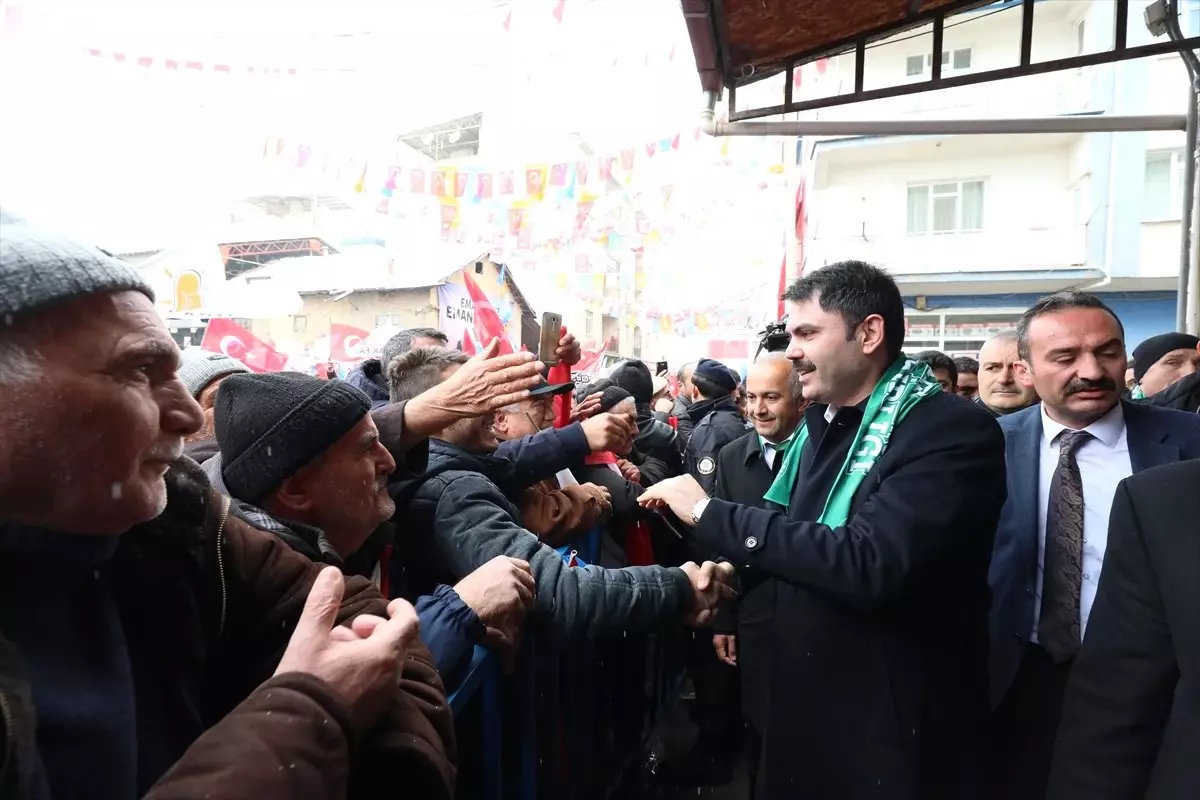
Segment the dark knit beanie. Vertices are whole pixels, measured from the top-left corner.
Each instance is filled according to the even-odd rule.
[[[648,404],[653,396],[653,379],[649,369],[645,364],[639,361],[625,361],[618,365],[609,376],[612,383],[627,391],[640,404]]]
[[[631,398],[631,395],[626,391],[618,386],[611,385],[601,389],[601,395],[600,412],[602,413],[610,411],[622,402]]]
[[[712,359],[701,359],[694,368],[693,381],[697,375],[707,381],[714,387],[727,393],[731,393],[736,390],[740,382],[740,377],[729,368],[720,362]]]
[[[222,456],[222,476],[231,496],[254,505],[352,429],[369,413],[371,402],[364,393],[342,381],[325,381],[302,373],[281,372],[261,374],[233,374],[223,380],[214,407],[215,432]]]
[[[1196,336],[1183,333],[1173,332],[1152,337],[1144,341],[1134,350],[1133,356],[1134,378],[1139,383],[1148,370],[1169,353],[1181,349],[1195,349],[1199,340]]]

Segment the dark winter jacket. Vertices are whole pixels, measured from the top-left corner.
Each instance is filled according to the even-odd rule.
[[[641,485],[648,487],[668,478],[677,476],[683,473],[683,463],[679,448],[677,431],[669,425],[655,418],[649,406],[637,403],[637,422],[638,432],[634,440],[634,452],[628,459],[638,467],[642,476]]]
[[[394,528],[389,522],[382,526],[348,559],[343,560],[332,547],[321,529],[291,520],[282,520],[252,505],[235,501],[233,514],[255,528],[277,536],[295,551],[315,562],[338,567],[347,577],[358,576],[374,581],[377,570],[387,570],[387,598],[403,597],[413,603],[420,621],[420,639],[427,645],[448,692],[456,687],[473,653],[473,648],[486,635],[486,627],[472,609],[467,606],[451,586],[437,585],[430,594],[416,596],[407,590],[403,580],[406,571],[397,559],[388,558],[394,543]]]
[[[738,409],[735,398],[727,396],[713,400],[707,400],[692,405],[690,411],[694,429],[685,451],[685,468],[700,484],[709,495],[713,494],[716,484],[717,457],[723,448],[746,435],[745,421]]]
[[[444,441],[431,440],[429,469],[425,475],[391,484],[390,491],[397,504],[397,519],[403,520],[406,533],[399,544],[417,591],[438,583],[453,583],[500,554],[530,562],[538,589],[534,617],[565,632],[594,634],[632,629],[644,630],[678,619],[690,606],[693,591],[682,570],[651,567],[605,570],[595,566],[568,568],[558,553],[522,527],[520,513],[489,476],[494,472],[503,476],[512,465],[504,459],[468,453]]]
[[[228,513],[228,502],[212,490],[195,463],[182,457],[167,474],[168,505],[163,515],[124,534],[113,557],[100,570],[112,588],[129,655],[136,699],[138,794],[146,798],[303,796],[315,798],[378,797],[379,785],[394,784],[401,775],[406,793],[414,797],[452,798],[455,778],[453,724],[443,687],[425,647],[417,641],[407,652],[402,680],[386,713],[370,732],[355,731],[350,709],[331,687],[316,678],[293,673],[273,677],[319,567]],[[36,761],[35,716],[20,651],[0,635],[0,798],[27,798]],[[386,615],[386,601],[365,580],[347,579],[339,622],[364,614]]]
[[[372,402],[372,410],[376,409],[389,403],[390,392],[386,376],[383,373],[383,366],[379,359],[367,359],[354,368],[346,375],[345,382],[364,392]]]
[[[1157,394],[1147,398],[1144,402],[1157,407],[1173,409],[1196,413],[1200,413],[1200,372],[1196,372],[1178,381]]]
[[[694,423],[689,413],[692,404],[685,396],[681,395],[675,398],[671,416],[676,419],[676,428],[678,435],[680,451],[684,450],[693,433]]]

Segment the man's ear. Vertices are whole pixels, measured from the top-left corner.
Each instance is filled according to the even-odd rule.
[[[502,435],[506,435],[509,430],[507,424],[508,416],[508,412],[503,409],[492,413],[492,427],[494,431]]]
[[[272,498],[278,506],[286,512],[308,512],[312,510],[314,502],[308,490],[302,471],[286,479],[272,495]]]
[[[1013,372],[1018,381],[1025,387],[1030,388],[1034,388],[1033,371],[1028,361],[1024,360],[1013,361]]]
[[[885,324],[882,316],[877,314],[871,314],[860,325],[856,334],[864,354],[869,355],[885,348]]]

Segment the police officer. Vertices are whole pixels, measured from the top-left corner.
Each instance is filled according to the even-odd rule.
[[[696,364],[692,379],[692,403],[688,412],[694,424],[694,429],[685,452],[685,468],[711,496],[715,488],[717,459],[722,448],[746,434],[745,421],[739,410],[735,393],[738,387],[738,380],[729,368],[715,360],[703,359]]]

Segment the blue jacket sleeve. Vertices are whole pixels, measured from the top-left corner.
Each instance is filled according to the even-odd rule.
[[[481,641],[486,633],[486,628],[474,611],[466,605],[453,588],[439,584],[432,595],[424,595],[418,598],[415,607],[420,623],[420,636],[433,656],[434,662],[448,691],[461,680],[463,670],[470,661],[475,644]]]
[[[510,497],[537,482],[554,476],[557,472],[582,464],[590,452],[586,437],[580,424],[574,423],[561,429],[548,429],[528,437],[501,443],[494,454],[498,461],[506,462],[506,469],[502,468],[498,474],[488,474],[501,488],[504,494]]]

